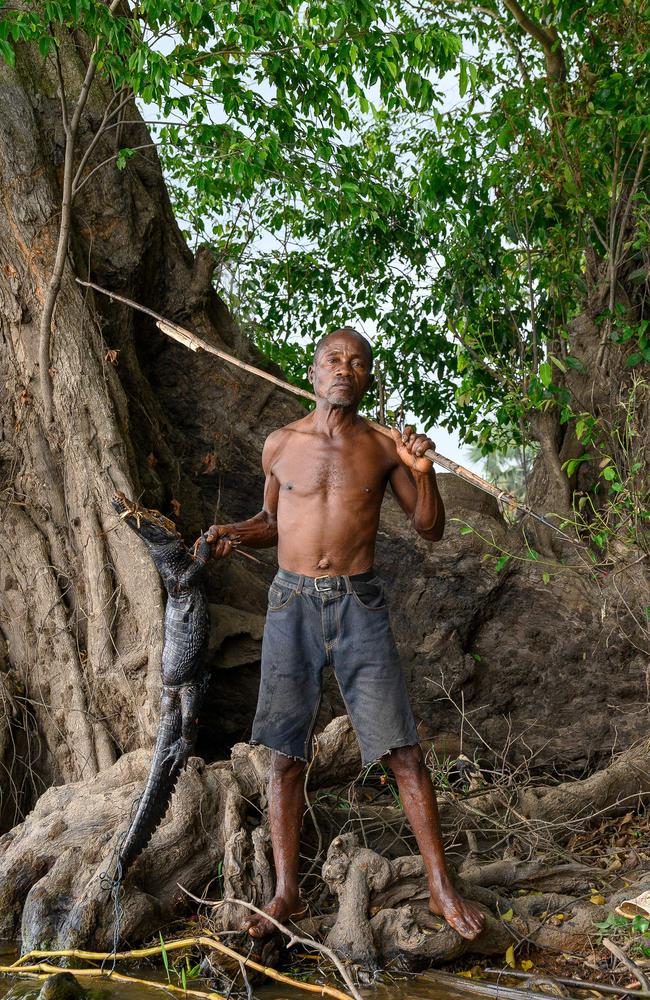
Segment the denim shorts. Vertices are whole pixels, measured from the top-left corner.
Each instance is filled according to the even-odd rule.
[[[373,571],[351,576],[311,578],[280,569],[270,588],[262,649],[261,682],[251,741],[302,761],[310,759],[312,735],[320,704],[323,671],[326,666],[332,667],[361,747],[363,766],[374,762],[393,749],[417,744],[419,739],[388,617],[383,584]]]

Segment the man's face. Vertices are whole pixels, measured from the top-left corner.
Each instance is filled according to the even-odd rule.
[[[334,333],[324,341],[316,358],[308,373],[316,395],[327,400],[332,406],[356,408],[369,385],[371,376],[371,364],[367,349],[363,341],[348,332]]]

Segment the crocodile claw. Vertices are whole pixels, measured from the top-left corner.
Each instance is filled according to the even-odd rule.
[[[192,748],[192,744],[188,740],[181,736],[171,745],[162,761],[162,764],[168,764],[170,774],[177,770],[182,770],[187,763]]]

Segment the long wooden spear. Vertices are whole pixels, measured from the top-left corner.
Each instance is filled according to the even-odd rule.
[[[149,308],[115,292],[107,290],[97,284],[77,278],[79,284],[93,289],[152,317],[161,331],[173,339],[195,352],[203,351],[214,355],[234,366],[253,374],[274,384],[281,389],[314,402],[318,399],[315,395],[237,358],[213,346],[185,328],[165,318]],[[432,449],[428,449],[424,454],[427,459],[506,504],[519,510],[555,531],[574,544],[584,545],[568,535],[552,522],[520,501],[511,494],[490,483],[468,469]],[[368,423],[383,434],[391,438],[390,429],[369,419]]]

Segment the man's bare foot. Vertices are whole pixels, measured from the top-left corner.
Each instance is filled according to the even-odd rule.
[[[304,913],[306,908],[299,896],[285,897],[277,894],[263,909],[267,913],[284,925],[291,917],[295,917]],[[257,939],[265,938],[276,932],[277,928],[273,923],[258,914],[255,914],[243,922],[242,928],[247,931],[250,936]]]
[[[444,918],[449,925],[465,939],[472,940],[479,936],[483,929],[485,922],[485,917],[482,911],[474,904],[462,898],[449,882],[430,893],[429,908],[431,912]]]

